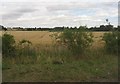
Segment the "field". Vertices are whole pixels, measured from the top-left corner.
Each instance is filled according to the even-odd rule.
[[[49,36],[52,34],[53,34],[53,32],[43,31],[8,31],[6,32],[14,36],[17,43],[21,40],[24,39],[28,40],[32,42],[31,49],[31,51],[24,52],[23,56],[19,57],[13,57],[15,58],[8,57],[4,59],[3,60],[3,82],[42,82],[46,81],[51,82],[49,81],[58,82],[67,82],[65,81],[74,82],[72,81],[82,82],[84,81],[89,82],[93,81],[102,82],[118,81],[118,59],[116,55],[107,53],[105,52],[104,47],[105,42],[102,39],[102,37],[105,32],[92,32],[94,37],[93,38],[94,41],[92,45],[88,51],[78,57],[74,56],[71,56],[71,52],[70,52],[62,47],[61,46],[57,47],[54,46],[54,41],[52,37]],[[60,60],[64,59],[64,63],[60,64],[55,64],[54,61],[62,61]],[[30,55],[31,57],[27,56]]]
[[[12,35],[16,38],[15,39],[17,42],[23,39],[26,39],[30,41],[35,45],[40,44],[44,45],[48,44],[46,45],[52,44],[53,40],[50,36],[52,33],[53,35],[53,32],[45,31],[8,31],[7,33]],[[103,47],[104,43],[104,41],[102,41],[102,37],[105,32],[93,32],[94,37],[94,41],[93,46],[94,48]]]

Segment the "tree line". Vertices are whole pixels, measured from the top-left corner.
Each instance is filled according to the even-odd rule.
[[[11,30],[15,31],[13,30],[18,31],[63,31],[65,29],[78,30],[82,28],[86,29],[84,30],[95,31],[110,31],[114,29],[115,30],[116,30],[120,31],[120,26],[114,27],[113,25],[109,24],[107,25],[101,25],[98,27],[92,27],[88,28],[87,26],[73,27],[64,27],[66,26],[61,27],[47,28],[40,28],[42,27],[36,28],[37,27],[33,28],[27,28],[17,27],[11,28],[7,28],[1,25],[0,26],[0,30],[7,31]]]

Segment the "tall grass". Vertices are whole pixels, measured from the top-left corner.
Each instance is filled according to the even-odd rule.
[[[79,57],[77,54],[77,56],[74,54],[73,53],[70,49],[66,47],[61,44],[57,45],[59,44],[47,45],[32,45],[32,43],[30,41],[26,40],[22,40],[17,44],[16,45],[16,56],[12,57],[11,56],[9,57],[5,57],[5,60],[3,62],[5,61],[5,63],[10,64],[29,64],[34,63],[32,64],[39,63],[51,63],[55,60],[59,61],[64,60],[64,62],[67,62],[74,59],[76,60],[77,59],[83,59],[81,58],[90,59],[96,59],[101,57],[101,58],[106,55],[107,55],[107,53],[105,49],[104,48],[98,49],[89,49],[89,48],[84,51],[84,53],[79,53]],[[88,40],[90,39],[90,41],[92,41],[92,37],[91,36]],[[67,39],[66,37],[64,40]],[[80,51],[79,48],[78,51]],[[63,38],[62,36],[61,39]],[[64,35],[63,33],[62,35]],[[3,65],[4,67],[4,64]]]
[[[85,49],[84,53],[79,53],[79,56],[77,56],[68,48],[64,46],[61,46],[61,44],[57,45],[56,44],[50,45],[44,45],[38,44],[40,45],[35,45],[29,44],[29,41],[27,41],[23,40],[25,41],[20,41],[22,44],[16,44],[16,56],[8,56],[4,57],[3,62],[3,76],[4,74],[3,81],[27,81],[92,81],[97,80],[95,81],[103,80],[101,81],[108,80],[108,81],[115,80],[116,82],[118,74],[117,69],[118,71],[117,60],[117,56],[116,56],[112,54],[108,53],[104,47],[102,48],[97,49],[95,48],[88,49],[90,48]],[[57,64],[54,62],[60,62],[63,64]],[[62,63],[63,59],[65,61]]]

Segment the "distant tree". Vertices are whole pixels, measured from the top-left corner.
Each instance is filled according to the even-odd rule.
[[[108,19],[106,19],[107,24],[110,25],[111,25]]]
[[[0,29],[6,31],[7,31],[7,28],[3,27],[5,26],[0,25]]]
[[[108,22],[108,19],[106,19],[106,22]]]
[[[100,28],[105,28],[105,26],[104,25],[100,25]]]

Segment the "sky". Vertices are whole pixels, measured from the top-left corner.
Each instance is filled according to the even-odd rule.
[[[106,21],[107,18],[111,24],[117,26],[118,24],[118,1],[120,0],[0,0],[0,24],[6,27],[51,27],[66,26],[73,27],[77,26],[78,27],[82,25],[87,25],[88,27],[104,25],[107,24]]]

